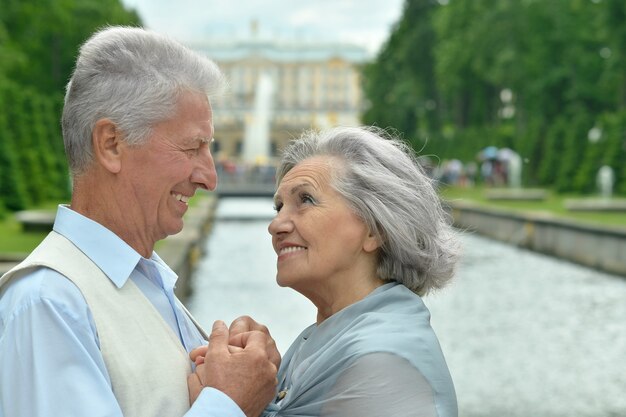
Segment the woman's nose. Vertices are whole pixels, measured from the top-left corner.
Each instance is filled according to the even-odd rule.
[[[268,226],[268,232],[273,236],[277,236],[282,233],[288,233],[293,230],[293,222],[289,218],[289,217],[284,209],[281,209],[281,211],[277,213],[273,220],[272,220]]]

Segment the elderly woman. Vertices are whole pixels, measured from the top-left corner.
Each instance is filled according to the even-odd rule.
[[[309,132],[285,148],[277,174],[276,216],[268,227],[277,258],[277,282],[301,293],[317,307],[317,322],[303,331],[284,356],[278,375],[279,388],[275,400],[268,405],[263,416],[402,416],[457,417],[457,407],[454,387],[438,341],[429,323],[429,313],[420,296],[445,285],[452,275],[457,258],[458,246],[431,181],[423,172],[409,147],[375,128],[336,128],[319,133]]]

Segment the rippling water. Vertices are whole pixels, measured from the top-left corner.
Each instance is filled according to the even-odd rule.
[[[461,417],[626,417],[626,279],[613,276],[472,235],[463,235],[464,257],[454,281],[449,287],[424,299],[432,314],[432,324],[438,335],[456,386]],[[315,310],[308,300],[289,289],[278,287],[275,282],[275,257],[266,227],[273,213],[271,199],[223,199],[219,204],[216,223],[207,243],[207,255],[201,262],[194,278],[195,291],[189,302],[190,309],[206,328],[216,319],[229,321],[246,313],[269,327],[282,354],[301,330],[315,320]]]
[[[307,299],[290,289],[280,287],[275,283],[276,267],[276,256],[271,245],[271,238],[266,228],[274,214],[272,199],[247,199],[229,198],[220,200],[216,215],[216,221],[207,243],[207,255],[200,263],[193,279],[194,292],[188,303],[190,310],[204,326],[209,328],[214,320],[220,319],[229,323],[238,316],[248,315],[269,327],[282,355],[301,330],[315,321],[317,311]]]

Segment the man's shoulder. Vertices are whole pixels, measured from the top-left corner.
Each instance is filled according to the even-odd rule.
[[[45,302],[56,309],[62,309],[66,314],[83,315],[85,311],[86,303],[79,289],[68,279],[57,271],[46,267],[41,266],[15,272],[12,278],[0,290],[0,318],[6,320],[9,316]]]

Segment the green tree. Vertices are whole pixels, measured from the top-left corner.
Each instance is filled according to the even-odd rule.
[[[41,166],[39,154],[44,150],[39,149],[37,141],[37,131],[32,123],[32,116],[30,107],[35,94],[32,90],[24,89],[18,91],[14,90],[11,99],[12,105],[9,112],[10,120],[10,129],[14,132],[15,142],[17,146],[17,153],[23,180],[26,188],[29,204],[34,205],[38,205],[45,201],[45,180],[44,167]]]
[[[50,151],[53,175],[49,178],[50,186],[52,191],[51,198],[56,201],[62,201],[67,200],[70,196],[70,184],[68,168],[64,147],[60,123],[63,99],[61,95],[47,97],[40,102],[41,108],[42,122],[47,128],[47,132],[45,140]]]
[[[581,162],[584,158],[585,154],[588,151],[590,130],[593,126],[593,121],[583,114],[577,114],[576,118],[572,119],[566,116],[559,119],[565,121],[566,125],[563,135],[563,149],[561,155],[557,158],[555,183],[543,182],[544,185],[554,186],[558,192],[580,192],[584,190],[577,188],[577,183],[573,181]]]
[[[560,161],[566,149],[568,149],[567,143],[567,133],[569,122],[565,117],[559,117],[549,127],[545,136],[542,146],[543,153],[539,167],[538,178],[541,184],[555,184],[557,181]]]
[[[606,126],[606,149],[601,161],[601,165],[606,165],[611,167],[614,172],[614,192],[619,193],[626,194],[622,189],[623,184],[626,180],[624,167],[626,159],[626,110],[622,110],[618,112],[607,114],[604,119]]]
[[[32,86],[44,93],[57,93],[63,90],[73,68],[76,52],[80,44],[86,40],[93,31],[108,24],[140,25],[141,21],[135,11],[127,11],[119,0],[0,0],[0,26],[4,27],[9,36],[7,46],[11,51],[21,51],[12,61],[11,67],[6,69],[8,77],[20,84]]]
[[[26,95],[26,101],[25,105],[30,127],[30,141],[32,148],[37,150],[33,154],[41,176],[41,183],[35,186],[40,186],[42,191],[41,196],[42,201],[54,201],[59,200],[62,191],[57,188],[60,181],[58,177],[63,174],[56,169],[56,157],[51,139],[52,133],[55,125],[49,123],[49,119],[46,112],[51,110],[46,104],[49,100],[47,97],[31,92]]]
[[[365,92],[370,104],[364,116],[365,122],[389,125],[421,139],[424,131],[429,136],[427,151],[436,153],[441,159],[462,158],[466,160],[487,145],[511,147],[519,152],[525,162],[525,179],[530,184],[558,187],[563,190],[590,190],[595,178],[596,166],[606,154],[621,155],[616,151],[608,151],[603,140],[596,146],[587,143],[586,135],[594,121],[623,107],[626,101],[626,31],[623,22],[626,17],[626,3],[619,0],[594,1],[582,0],[526,1],[492,0],[440,2],[407,1],[401,18],[376,60],[365,68]],[[436,99],[435,123],[423,123],[417,105],[434,95]],[[428,13],[415,14],[417,6],[428,7]],[[419,149],[424,144],[419,140],[415,145]]]
[[[10,210],[15,211],[24,209],[27,205],[26,194],[15,144],[13,132],[9,129],[8,114],[9,101],[7,99],[7,91],[8,87],[6,85],[0,89],[0,201],[2,206]]]
[[[626,19],[626,3],[620,0],[604,0],[602,3],[597,5],[599,18],[598,32],[602,43],[599,53],[604,60],[604,69],[601,79],[601,86],[616,108],[621,110],[626,108],[626,28],[623,23]]]
[[[435,34],[432,25],[432,15],[439,5],[435,0],[407,0],[404,5],[402,18],[394,27],[388,41],[375,62],[364,67],[364,89],[369,98],[367,107],[362,117],[365,123],[378,125],[382,127],[392,126],[410,139],[420,149],[432,133],[439,130],[438,107],[439,98],[435,80],[433,50],[435,43]]]
[[[140,25],[141,21],[135,11],[125,9],[119,0],[0,0],[0,105],[3,121],[0,125],[0,152],[4,154],[0,158],[0,198],[9,210],[16,210],[50,201],[66,200],[69,196],[69,183],[60,130],[61,95],[70,76],[78,48],[94,31],[109,24]]]

